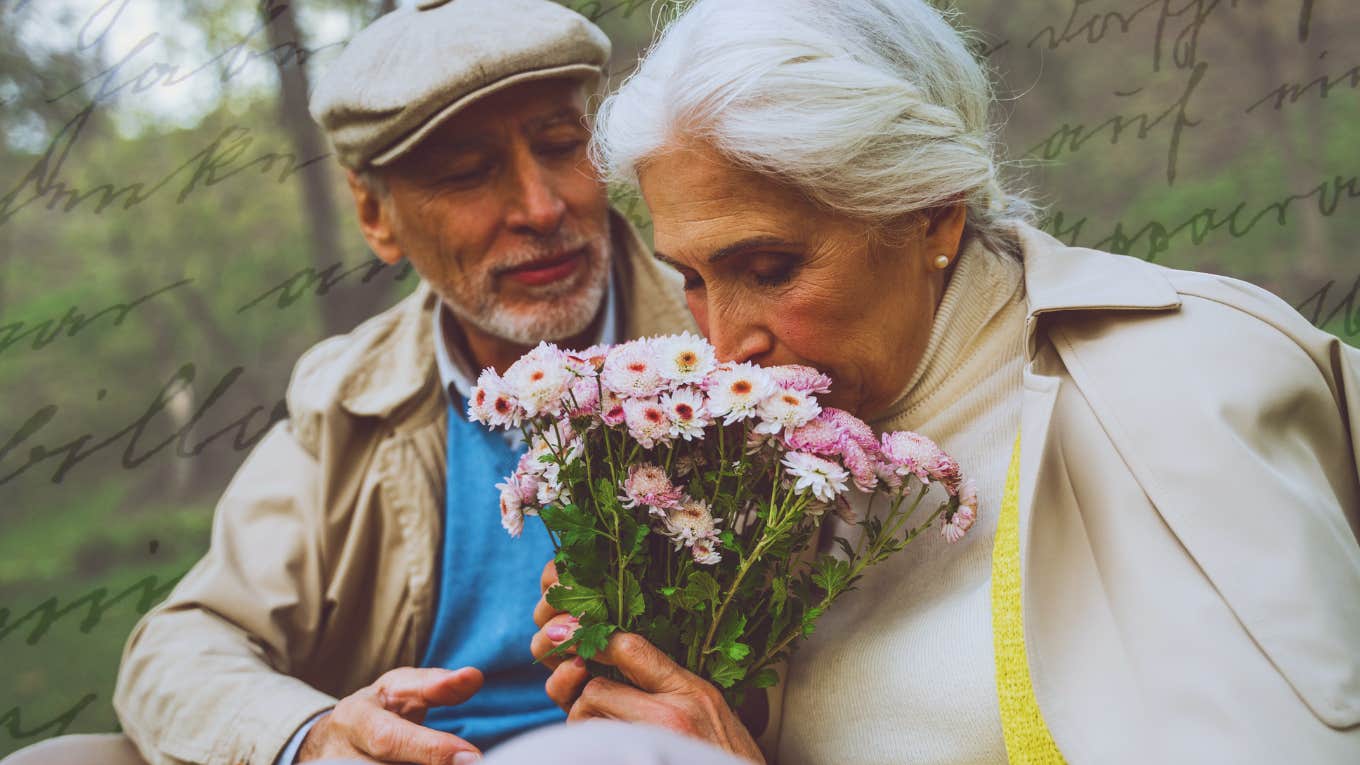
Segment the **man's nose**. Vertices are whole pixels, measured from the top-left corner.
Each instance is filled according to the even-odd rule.
[[[553,186],[550,177],[534,158],[524,158],[517,166],[507,222],[516,233],[527,233],[544,236],[556,233],[561,226],[566,213],[566,204]]]

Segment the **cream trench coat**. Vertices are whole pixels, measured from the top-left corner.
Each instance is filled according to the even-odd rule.
[[[1165,269],[1130,258],[1068,247],[1030,228],[1023,231],[1029,308],[1022,414],[1021,540],[1025,636],[1036,696],[1054,739],[1071,763],[1360,763],[1360,496],[1356,445],[1360,432],[1360,353],[1312,327],[1287,305],[1255,287],[1229,279]],[[349,336],[318,345],[299,362],[288,396],[292,418],[267,435],[234,479],[216,513],[211,550],[164,603],[138,623],[125,651],[114,701],[127,732],[154,763],[269,764],[299,724],[385,670],[416,661],[429,634],[443,482],[443,412],[428,344],[430,293],[423,291]],[[677,295],[641,256],[633,293],[624,292],[630,335],[674,331],[684,319]]]
[[[1360,378],[1360,351],[1315,328],[1284,302],[1261,289],[1233,279],[1163,268],[1133,258],[1069,247],[1032,228],[1022,231],[1028,307],[1021,429],[1020,525],[1022,598],[1026,645],[1036,699],[1055,741],[1069,763],[1360,763]]]
[[[216,508],[209,550],[162,603],[140,619],[124,648],[113,704],[125,731],[151,765],[271,765],[300,724],[395,667],[416,665],[423,653],[435,611],[434,581],[444,507],[447,402],[441,391],[432,343],[432,314],[438,299],[423,282],[413,295],[346,335],[324,340],[299,358],[286,396],[290,415],[263,438],[235,475]],[[622,335],[627,338],[697,329],[684,305],[677,275],[657,262],[624,219],[615,212],[612,223]]]

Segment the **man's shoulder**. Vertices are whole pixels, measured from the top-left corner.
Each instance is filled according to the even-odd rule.
[[[436,299],[433,292],[423,282],[414,292],[386,310],[364,321],[350,332],[326,338],[305,351],[294,366],[285,398],[294,431],[304,446],[313,452],[323,422],[328,418],[344,415],[386,417],[406,402],[424,386],[433,370],[433,358],[429,351],[431,314]]]

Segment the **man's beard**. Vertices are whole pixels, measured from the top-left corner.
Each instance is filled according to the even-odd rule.
[[[474,274],[464,274],[445,289],[444,301],[458,318],[491,335],[519,345],[531,346],[543,341],[557,341],[575,336],[587,329],[598,314],[608,288],[611,249],[609,239],[603,236],[589,238],[570,235],[557,235],[516,251],[494,265]],[[500,275],[511,269],[584,247],[583,261],[569,278],[545,285],[525,288],[530,298],[508,305],[497,291]]]

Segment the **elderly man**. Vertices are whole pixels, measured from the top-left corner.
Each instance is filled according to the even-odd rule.
[[[66,737],[15,754],[12,763],[135,763],[139,754],[156,765],[186,763],[272,765],[336,758],[360,762],[463,763],[503,739],[565,718],[543,690],[548,673],[529,653],[540,573],[553,552],[545,529],[531,525],[514,541],[501,528],[495,483],[514,468],[522,445],[467,423],[465,399],[479,368],[503,369],[540,340],[576,347],[693,327],[676,283],[662,273],[627,222],[612,210],[587,156],[586,96],[600,82],[609,40],[582,16],[546,0],[430,0],[386,15],[353,39],[316,88],[311,107],[348,171],[360,229],[376,255],[389,264],[407,258],[424,280],[414,295],[348,334],[312,347],[297,363],[287,394],[290,417],[272,430],[241,467],[216,509],[210,550],[166,600],[139,622],[126,645],[114,701],[127,736]]]

